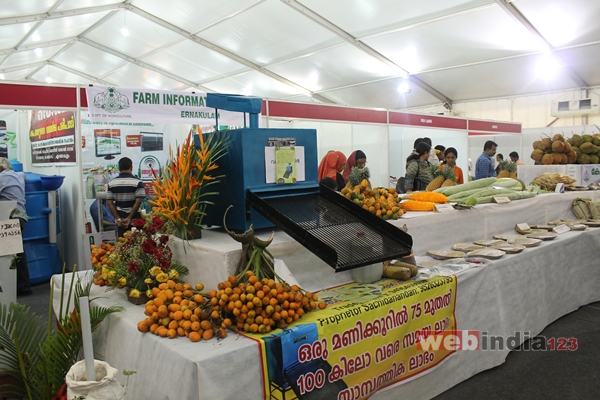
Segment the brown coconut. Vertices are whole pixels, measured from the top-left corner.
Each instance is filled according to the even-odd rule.
[[[564,152],[566,154],[568,154],[571,150],[571,145],[567,142],[566,141],[563,143],[565,147]]]
[[[536,161],[541,161],[542,158],[544,154],[542,150],[540,149],[535,149],[531,154],[530,158]]]
[[[576,162],[578,155],[574,150],[571,150],[568,154],[567,152],[568,163],[571,164]]]
[[[553,164],[561,164],[562,160],[562,154],[560,153],[552,153],[553,159]]]
[[[561,153],[563,154],[560,154],[562,158],[562,159],[560,163],[561,164],[568,164],[568,158],[567,154]]]
[[[549,165],[553,164],[554,160],[554,159],[552,154],[544,154],[541,160],[541,163],[544,165]]]
[[[565,140],[564,136],[561,134],[556,134],[552,137],[552,141],[559,141],[564,142]]]
[[[550,138],[546,137],[542,139],[542,141],[544,144],[544,149],[546,150],[550,150],[551,148],[552,142]]]
[[[534,150],[538,149],[543,151],[545,148],[544,142],[541,140],[536,140],[538,141],[534,141],[532,145]]]
[[[563,153],[565,149],[564,143],[561,141],[557,140],[552,142],[552,151],[555,153]]]

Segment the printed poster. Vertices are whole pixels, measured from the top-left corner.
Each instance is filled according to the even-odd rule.
[[[31,144],[31,160],[33,165],[56,164],[76,164],[75,135],[75,117],[73,111],[35,110],[31,112],[31,119],[29,137]]]
[[[305,399],[367,399],[381,389],[400,384],[430,370],[457,351],[453,349],[420,349],[419,344],[423,338],[456,330],[455,308],[457,284],[455,276],[431,278],[425,281],[404,282],[387,279],[368,285],[353,283],[318,293],[320,300],[324,300],[328,305],[326,309],[304,314],[302,319],[285,329],[279,329],[268,334],[243,334],[258,341],[261,348],[265,398],[283,400],[292,398]]]

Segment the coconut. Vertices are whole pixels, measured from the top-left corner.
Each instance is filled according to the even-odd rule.
[[[564,143],[561,141],[557,140],[552,142],[552,151],[555,153],[563,153],[565,149]]]
[[[600,146],[600,134],[596,134],[592,136],[594,137],[593,138],[592,143],[597,146]]]
[[[560,153],[553,153],[551,154],[553,157],[553,164],[561,164],[562,160],[562,154]]]
[[[561,153],[563,154],[560,154],[562,158],[561,162],[560,163],[560,164],[564,164],[563,165],[568,163],[568,158],[567,154]]]
[[[590,142],[585,142],[578,148],[582,151],[581,152],[586,154],[593,153],[594,145]]]
[[[541,160],[541,163],[544,165],[548,165],[553,164],[554,160],[553,156],[550,154],[544,154]]]
[[[561,134],[556,134],[552,137],[552,141],[559,141],[564,142],[565,140],[564,136]]]
[[[546,137],[542,139],[542,141],[544,144],[544,150],[550,150],[551,148],[552,142],[550,138]]]
[[[581,153],[582,155],[582,153],[579,147],[574,147],[573,145],[572,150],[573,152],[574,150],[578,157]]]
[[[593,136],[588,134],[583,134],[585,135],[582,135],[583,142],[592,142],[593,140]]]
[[[571,145],[578,147],[583,143],[583,139],[580,135],[576,134],[574,134],[571,139]]]
[[[568,162],[570,164],[574,163],[577,161],[578,155],[574,150],[571,150],[568,154],[567,152]]]
[[[580,154],[582,155],[578,156],[577,161],[579,164],[589,164],[590,162],[590,157],[586,154]]]
[[[545,146],[543,141],[539,140],[535,141],[534,141],[532,145],[534,150],[538,149],[542,151],[545,149]]]
[[[540,149],[535,149],[531,154],[530,158],[536,161],[541,161],[542,158],[544,154],[542,150]]]
[[[590,160],[590,164],[598,164],[600,162],[600,158],[596,155],[594,154],[589,156]]]
[[[571,145],[567,142],[565,140],[564,145],[565,146],[564,153],[566,154],[570,152],[571,150]]]

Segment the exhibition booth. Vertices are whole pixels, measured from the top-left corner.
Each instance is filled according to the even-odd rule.
[[[1,84],[11,101],[3,100],[0,111],[17,138],[11,151],[23,163],[25,171],[65,176],[57,201],[60,205],[59,249],[66,265],[89,265],[84,249],[89,249],[93,230],[88,210],[121,156],[134,160],[134,171],[143,181],[150,196],[155,172],[167,164],[170,149],[183,141],[191,126],[206,133],[216,126],[230,128],[234,139],[228,164],[217,172],[224,174],[218,205],[230,200],[237,205],[234,227],[238,234],[256,223],[255,235],[266,242],[274,231],[269,250],[275,260],[275,270],[283,279],[327,299],[327,308],[307,312],[302,319],[270,334],[242,334],[231,330],[226,338],[195,343],[184,337],[169,340],[137,331],[145,309],[129,302],[123,290],[108,291],[94,284],[91,291],[96,306],[121,305],[124,311],[109,315],[95,335],[95,353],[117,369],[138,372],[129,382],[130,398],[278,398],[331,392],[342,398],[429,398],[486,369],[502,364],[510,350],[540,333],[549,323],[581,306],[599,300],[592,248],[599,246],[600,228],[566,232],[540,245],[484,263],[466,261],[468,266],[448,275],[435,273],[406,282],[387,279],[366,287],[355,282],[350,268],[367,266],[366,260],[344,269],[326,260],[329,248],[315,248],[315,244],[300,238],[310,221],[302,216],[282,229],[272,227],[276,217],[263,218],[277,198],[287,199],[300,195],[324,196],[318,189],[315,166],[331,148],[348,154],[359,148],[367,155],[371,187],[391,187],[391,177],[405,175],[405,162],[416,138],[429,137],[433,143],[458,149],[458,164],[466,173],[479,155],[486,140],[495,140],[501,149],[518,150],[523,160],[529,157],[521,124],[346,107],[265,100],[261,102],[260,129],[247,125],[246,112],[227,114],[230,109],[209,108],[206,94],[155,90],[155,95],[135,88],[79,87],[45,87]],[[410,212],[395,220],[378,221],[412,240],[403,242],[412,253],[420,266],[432,263],[428,251],[451,249],[454,244],[493,239],[496,234],[515,234],[515,224],[541,225],[566,218],[573,219],[572,202],[580,196],[600,200],[598,192],[546,193],[531,199],[436,212]],[[223,206],[216,215],[211,218],[200,239],[187,241],[171,236],[168,240],[175,258],[190,269],[184,280],[192,284],[200,282],[210,291],[235,274],[243,249],[221,226]],[[513,341],[498,349],[418,351],[416,343],[406,343],[425,326],[431,331],[471,331]],[[277,185],[268,181],[268,141],[292,140],[301,152],[294,153],[294,185]],[[124,97],[138,100],[136,105],[165,102],[195,102],[196,111],[178,110],[177,117],[160,119],[158,109],[142,120]],[[329,353],[299,361],[302,346],[295,345],[303,339],[308,347],[320,342]],[[53,275],[54,309],[58,309],[63,291],[60,275]],[[132,109],[130,121],[97,109]],[[417,308],[438,302],[442,305],[422,316],[414,314]],[[73,122],[64,137],[55,134],[64,120]],[[354,328],[368,324],[369,334],[357,340]],[[93,272],[80,267],[76,275],[85,280],[93,279]],[[385,249],[392,246],[382,234],[374,248]],[[326,297],[334,291],[346,290],[346,298]],[[348,293],[369,290],[360,301]],[[332,330],[324,331],[327,320],[336,321]],[[250,143],[254,128],[260,143]],[[335,337],[348,341],[336,348]],[[334,236],[344,231],[328,231],[324,235]],[[369,216],[359,222],[371,227]],[[348,248],[339,246],[336,256]],[[319,216],[322,225],[332,224]],[[392,316],[381,314],[388,307]],[[75,274],[67,274],[67,285]],[[292,353],[294,363],[285,360]]]

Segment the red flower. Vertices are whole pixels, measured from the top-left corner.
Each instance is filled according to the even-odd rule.
[[[162,235],[159,240],[161,244],[163,244],[167,243],[169,239],[168,235]]]
[[[160,265],[159,265],[162,270],[165,270],[169,268],[170,266],[170,261],[166,260],[164,260],[160,262]]]
[[[153,253],[155,248],[155,244],[153,240],[151,238],[147,238],[142,244],[142,250],[147,253]]]
[[[139,268],[138,264],[136,262],[132,261],[128,263],[128,269],[131,273],[135,274],[138,272]]]
[[[152,220],[151,229],[156,230],[160,229],[164,224],[164,223],[160,218],[156,217],[155,216]]]
[[[143,225],[144,227],[146,221],[144,219],[140,218],[138,219],[137,219],[133,222],[133,226],[139,229],[143,228]]]

